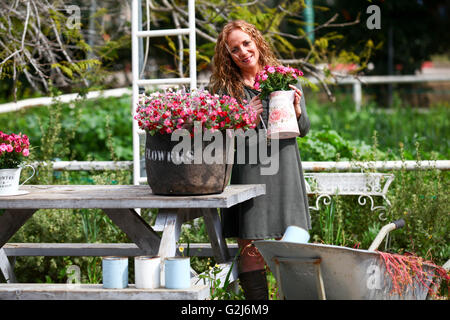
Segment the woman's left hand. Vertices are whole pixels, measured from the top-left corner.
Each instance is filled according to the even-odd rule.
[[[296,87],[292,85],[289,85],[290,88],[295,91],[294,102],[294,106],[297,119],[299,119],[301,115],[301,112],[300,101],[302,97],[302,93],[301,90]]]
[[[260,121],[260,115],[262,114],[263,110],[263,106],[261,100],[258,94],[258,96],[253,97],[251,101],[250,100],[249,105],[256,113],[256,119],[255,124],[258,125]]]

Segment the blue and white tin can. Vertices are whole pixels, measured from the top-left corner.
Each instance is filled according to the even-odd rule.
[[[191,283],[190,274],[190,257],[169,257],[165,259],[165,287],[169,289],[185,289],[190,288]]]
[[[128,257],[115,257],[103,257],[102,262],[103,288],[112,289],[122,289],[128,287]]]

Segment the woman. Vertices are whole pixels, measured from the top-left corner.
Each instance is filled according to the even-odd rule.
[[[307,230],[311,228],[307,197],[299,153],[296,138],[279,140],[279,171],[273,175],[262,175],[260,170],[261,164],[234,164],[231,179],[231,184],[266,184],[266,195],[258,197],[224,211],[222,217],[223,228],[225,237],[236,237],[241,251],[239,262],[239,279],[245,295],[246,299],[268,299],[268,292],[264,260],[251,244],[254,240],[272,238],[280,239],[289,225],[296,225]],[[219,36],[216,44],[213,65],[213,70],[209,87],[210,91],[220,94],[227,94],[241,101],[247,100],[257,113],[257,130],[267,127],[268,119],[268,99],[262,100],[258,97],[259,92],[253,88],[255,76],[266,65],[281,65],[259,31],[251,24],[239,20],[227,23]],[[301,136],[305,136],[309,129],[310,123],[307,115],[301,87],[292,87],[295,91],[294,106],[298,121]]]

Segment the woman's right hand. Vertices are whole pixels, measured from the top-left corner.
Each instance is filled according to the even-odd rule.
[[[260,121],[260,116],[263,111],[263,106],[259,96],[254,96],[249,103],[250,108],[251,108],[255,111],[257,116],[256,119],[255,124],[258,125]]]

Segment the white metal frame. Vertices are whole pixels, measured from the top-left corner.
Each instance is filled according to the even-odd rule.
[[[195,0],[188,0],[189,24],[188,28],[173,29],[140,31],[139,26],[140,22],[139,15],[141,9],[139,0],[132,0],[132,13],[131,17],[132,23],[132,106],[131,106],[133,118],[133,183],[136,185],[146,181],[146,179],[140,177],[140,138],[145,132],[138,128],[137,122],[134,118],[136,108],[139,96],[139,87],[149,85],[157,85],[190,84],[191,89],[197,88],[196,55],[195,20]],[[189,57],[190,61],[189,68],[189,77],[185,78],[151,79],[140,79],[139,60],[139,38],[152,37],[173,36],[176,35],[189,35]]]
[[[394,174],[376,173],[350,173],[352,172],[336,173],[315,172],[313,173],[305,173],[304,176],[306,184],[307,193],[316,195],[316,206],[309,206],[310,210],[320,211],[319,204],[322,199],[324,205],[331,205],[331,196],[336,195],[359,195],[358,200],[358,204],[364,206],[369,198],[371,205],[370,211],[379,211],[379,219],[384,221],[388,218],[384,218],[387,208],[385,205],[375,207],[373,197],[381,195],[388,207],[392,205],[387,197],[388,189],[395,177]]]
[[[325,172],[334,171],[344,172],[359,171],[363,169],[373,169],[379,171],[395,171],[404,169],[408,171],[421,170],[429,170],[434,169],[447,171],[450,170],[450,160],[424,160],[420,161],[412,160],[406,161],[370,161],[366,162],[344,161],[337,162],[327,161],[302,161],[302,167],[305,172]],[[31,164],[35,166],[40,164],[47,165],[51,165],[53,170],[58,171],[87,171],[94,170],[98,171],[117,170],[126,170],[131,169],[133,165],[133,161],[78,161],[56,161],[48,162],[42,161],[37,161]]]

